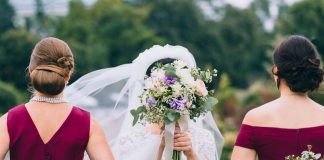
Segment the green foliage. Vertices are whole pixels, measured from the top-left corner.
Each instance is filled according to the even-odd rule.
[[[167,111],[164,117],[164,121],[167,125],[168,124],[178,121],[180,118],[180,113],[170,109],[170,110]]]
[[[269,48],[269,38],[262,28],[262,24],[258,18],[255,13],[248,9],[242,10],[237,9],[227,5],[225,15],[222,21],[218,24],[219,30],[219,36],[223,38],[218,50],[222,53],[213,58],[219,65],[218,69],[222,71],[227,73],[232,81],[232,85],[243,88],[247,86],[256,79],[265,76],[265,71],[264,64],[269,62],[267,55],[267,51]]]
[[[14,8],[10,5],[9,0],[0,0],[0,34],[3,33],[8,30],[14,28],[14,24],[13,21],[15,13]]]
[[[89,8],[85,7],[81,0],[77,0],[75,1],[71,1],[69,13],[66,17],[62,17],[59,24],[57,32],[58,37],[64,40],[66,40],[71,47],[76,60],[76,67],[78,70],[75,77],[78,77],[86,73],[99,68],[104,68],[112,66],[116,66],[121,64],[128,63],[133,59],[141,52],[154,44],[159,44],[162,40],[161,38],[157,37],[151,29],[144,25],[144,22],[148,15],[148,9],[144,7],[142,8],[136,8],[126,5],[121,0],[98,0],[94,5]]]
[[[324,105],[324,90],[323,86],[320,90],[313,92],[309,94],[310,98],[317,102],[318,103],[322,105]]]
[[[27,31],[19,30],[9,30],[3,34],[0,38],[0,66],[1,70],[0,75],[0,79],[3,81],[9,82],[13,84],[20,90],[26,90],[27,86],[26,69],[29,64],[30,55],[34,46],[39,39]]]
[[[306,37],[310,38],[317,47],[318,50],[321,55],[324,56],[324,43],[320,43],[324,41],[323,21],[324,13],[324,0],[303,0],[294,4],[283,13],[279,19],[276,25],[276,31],[277,31],[284,35],[297,34],[305,35]]]
[[[130,111],[134,119],[133,120],[133,127],[138,121],[139,120],[143,119],[141,118],[142,116],[141,117],[142,113],[143,113],[147,111],[145,107],[146,106],[142,106],[140,107],[136,108],[138,109],[134,109]]]
[[[6,112],[12,107],[19,104],[20,103],[24,101],[24,95],[21,94],[13,85],[0,81],[0,100],[1,104],[0,109],[0,113],[4,113]]]
[[[238,102],[237,98],[236,97],[236,89],[231,86],[231,82],[229,76],[226,74],[222,74],[220,77],[220,81],[218,89],[216,92],[216,97],[218,98],[218,102],[217,107],[215,107],[213,111],[216,115],[216,113],[221,117],[219,118],[223,119],[226,117],[234,116],[231,114],[235,113],[235,109]]]
[[[209,96],[204,104],[204,108],[205,108],[209,111],[211,111],[213,108],[218,102],[218,100],[214,97]]]

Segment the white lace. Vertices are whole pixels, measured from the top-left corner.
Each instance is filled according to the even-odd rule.
[[[142,160],[151,160],[156,158],[159,145],[163,136],[152,134],[146,130],[142,127],[135,127],[134,130],[123,136],[117,141],[116,141],[113,149],[114,155],[117,160],[131,160],[140,158]],[[199,160],[216,160],[215,155],[216,147],[214,139],[212,135],[208,130],[200,128],[194,127],[189,130],[189,136],[191,140],[193,145],[193,149],[194,149],[197,155]],[[186,160],[187,158],[183,155],[181,160]],[[163,156],[162,160],[166,160],[164,156]]]

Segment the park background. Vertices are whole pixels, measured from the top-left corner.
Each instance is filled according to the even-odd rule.
[[[272,53],[275,46],[288,35],[293,34],[305,35],[316,45],[322,57],[324,53],[324,0],[236,0],[127,0],[31,0],[0,0],[0,115],[4,113],[14,105],[28,101],[30,94],[28,90],[28,80],[26,73],[30,55],[35,44],[42,38],[52,36],[62,39],[69,44],[73,52],[76,63],[75,72],[70,83],[86,73],[103,68],[112,67],[131,62],[141,52],[155,44],[181,45],[188,48],[195,56],[198,66],[202,68],[216,68],[219,72],[218,76],[213,84],[207,87],[216,89],[215,95],[220,102],[214,107],[213,115],[225,139],[222,160],[229,159],[231,152],[239,127],[246,112],[251,109],[274,99],[279,96],[271,75],[272,61]],[[323,84],[320,89],[310,94],[312,98],[324,106],[324,89]]]

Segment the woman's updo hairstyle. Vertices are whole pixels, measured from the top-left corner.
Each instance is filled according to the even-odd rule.
[[[30,59],[30,63],[28,67],[31,84],[33,89],[37,91],[46,95],[53,96],[60,94],[64,89],[66,85],[66,78],[68,78],[73,71],[74,65],[74,61],[72,53],[68,45],[63,41],[56,38],[50,37],[44,39],[37,43],[33,51]]]
[[[306,38],[302,36],[294,35],[290,36],[286,39],[275,49],[273,57],[274,63],[277,68],[277,72],[273,74],[278,75],[278,82],[277,80],[278,86],[281,79],[285,80],[289,88],[294,92],[306,93],[306,92],[315,90],[319,88],[320,84],[323,80],[323,75],[324,73],[321,67],[319,56],[316,47]]]

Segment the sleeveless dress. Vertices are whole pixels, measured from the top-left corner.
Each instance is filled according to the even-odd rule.
[[[283,160],[286,156],[291,155],[301,155],[302,151],[307,150],[307,145],[312,145],[312,151],[315,153],[320,153],[324,156],[324,126],[310,127],[306,128],[294,129],[279,128],[269,127],[260,127],[243,124],[242,123],[235,145],[238,146],[255,150],[258,156],[259,160]]]
[[[73,107],[71,112],[67,118],[62,125],[50,140],[45,145],[41,138],[38,131],[29,114],[24,104],[15,107],[8,112],[7,125],[10,138],[10,160],[22,160],[26,159],[37,160],[82,160],[86,149],[89,138],[90,122],[90,113],[76,107]]]

